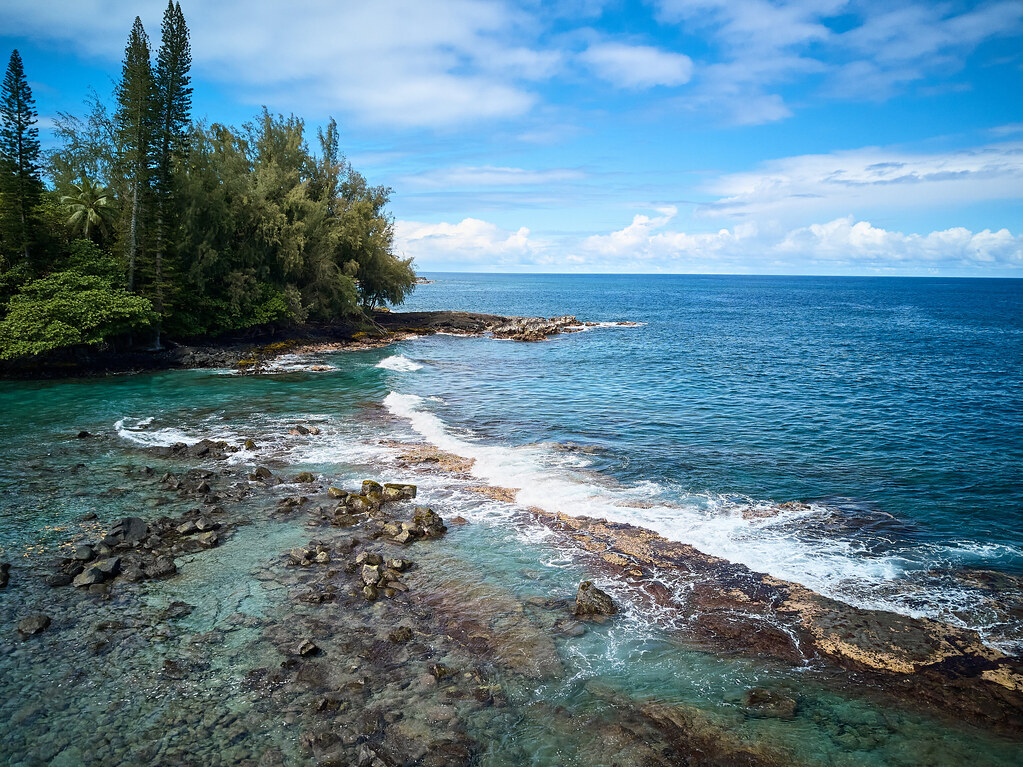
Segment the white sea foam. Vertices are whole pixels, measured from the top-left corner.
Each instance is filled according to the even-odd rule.
[[[402,355],[393,355],[382,360],[374,367],[399,372],[412,372],[422,369],[423,365],[409,359]]]
[[[705,494],[668,498],[664,488],[648,481],[631,488],[614,485],[543,445],[515,447],[483,444],[454,434],[438,416],[424,409],[428,402],[419,396],[391,392],[383,402],[391,413],[407,420],[415,432],[440,449],[473,460],[472,475],[491,485],[519,489],[515,503],[521,507],[536,506],[555,513],[602,518],[649,528],[669,539],[687,543],[708,554],[746,565],[751,569],[802,584],[822,594],[865,608],[890,610],[917,617],[934,617],[964,625],[962,611],[974,597],[963,589],[943,587],[920,578],[931,566],[962,558],[963,550],[919,548],[878,556],[856,541],[832,538],[809,540],[798,533],[810,523],[824,521],[834,512],[818,504],[778,511],[771,502]],[[773,516],[745,518],[743,509],[772,506]],[[981,551],[971,547],[969,554],[980,555]],[[984,633],[984,625],[970,625]]]
[[[131,420],[125,418],[118,420],[114,425],[115,430],[120,437],[140,445],[148,447],[159,447],[170,446],[177,443],[194,444],[200,441],[201,437],[196,437],[185,433],[175,428],[147,429],[154,421],[153,417],[135,421],[132,426],[127,426],[126,421]]]

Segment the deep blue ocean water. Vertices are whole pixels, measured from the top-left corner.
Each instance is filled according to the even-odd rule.
[[[646,323],[639,327],[601,327],[537,345],[437,337],[405,344],[403,354],[423,368],[394,374],[394,392],[438,399],[397,403],[440,419],[422,429],[434,440],[441,429],[474,445],[514,447],[551,443],[537,455],[492,452],[479,468],[498,484],[538,481],[530,497],[572,511],[633,521],[709,551],[863,604],[949,618],[976,598],[954,576],[962,568],[1023,569],[1023,280],[703,276],[436,275],[410,299],[406,309],[452,309],[522,315],[573,314],[587,321]],[[808,503],[811,507],[764,518],[748,510],[790,500]],[[588,479],[602,491],[594,497],[577,486]],[[564,446],[583,448],[565,462]],[[639,499],[654,508],[629,509]]]

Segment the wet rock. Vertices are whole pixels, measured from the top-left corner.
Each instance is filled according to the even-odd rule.
[[[161,614],[161,618],[165,620],[172,620],[188,616],[194,611],[194,606],[181,601],[173,601]]]
[[[138,582],[144,580],[145,574],[141,567],[134,564],[130,564],[123,569],[120,577],[124,580],[130,582]]]
[[[173,560],[168,557],[159,557],[147,566],[142,569],[147,577],[153,579],[167,577],[173,575],[177,572],[177,568]]]
[[[468,520],[463,517],[459,515],[450,520],[450,524],[458,526],[464,526],[468,524]]]
[[[258,449],[256,443],[251,439],[246,439],[244,442],[244,449],[251,451]]]
[[[331,523],[333,526],[345,528],[357,525],[360,521],[359,519],[343,510],[341,510],[340,513],[336,513]]]
[[[87,562],[91,560],[95,557],[95,552],[92,546],[88,544],[78,544],[75,548],[73,559],[80,561]]]
[[[202,494],[208,494],[213,490],[207,481],[203,480],[196,487],[196,492]]]
[[[75,521],[80,523],[82,522],[95,521],[98,517],[95,512],[89,512],[78,517]]]
[[[189,520],[175,528],[180,535],[185,536],[190,535],[198,531],[197,523],[193,520]]]
[[[305,471],[307,472],[302,472],[297,475],[296,476],[293,481],[297,483],[311,483],[316,481],[315,475],[311,472]]]
[[[201,514],[195,521],[196,529],[201,532],[206,532],[220,528],[220,524]]]
[[[327,491],[329,497],[337,499],[343,499],[348,497],[349,493],[341,489],[336,487],[330,486]]]
[[[68,585],[72,583],[74,578],[72,575],[64,573],[59,573],[45,577],[44,582],[51,587],[60,587]]]
[[[34,635],[43,631],[50,625],[51,621],[50,617],[41,613],[34,613],[19,621],[17,625],[17,631],[24,637]]]
[[[266,480],[272,478],[273,474],[268,468],[260,466],[256,468],[251,476],[257,479],[262,480]]]
[[[387,567],[400,573],[405,571],[412,565],[412,561],[398,558],[387,560]]]
[[[385,500],[393,501],[410,499],[414,499],[417,494],[417,486],[411,484],[387,483],[383,485],[382,492]]]
[[[4,562],[0,564],[0,588],[6,588],[9,582],[9,572],[11,567],[10,563]]]
[[[365,495],[349,495],[345,500],[345,505],[354,513],[367,513],[375,510],[379,507],[379,503],[375,500]]]
[[[442,664],[439,663],[433,664],[428,668],[429,673],[436,679],[439,680],[447,677],[453,674],[454,670]]]
[[[212,548],[218,545],[219,541],[218,534],[214,531],[210,531],[197,535],[195,539],[199,544],[205,548]]]
[[[362,593],[364,597],[367,601],[375,601],[378,597],[378,591],[375,586],[370,584],[366,584],[362,589]]]
[[[85,430],[77,432],[77,439],[83,439],[88,438],[92,436],[91,433]]]
[[[608,616],[616,614],[618,610],[610,596],[598,588],[590,581],[582,581],[579,586],[573,614],[577,616]]]
[[[295,566],[308,566],[311,562],[310,557],[311,553],[308,549],[302,548],[295,548],[288,551],[289,563]]]
[[[402,531],[392,538],[393,541],[400,544],[405,545],[412,542],[415,537],[409,529],[403,529]]]
[[[304,436],[310,433],[309,429],[304,426],[300,425],[296,425],[289,429],[289,434],[299,436]]]
[[[749,712],[757,716],[789,719],[794,718],[797,704],[794,699],[762,687],[748,689],[744,695],[744,704]]]
[[[304,639],[295,647],[295,654],[304,657],[316,655],[320,652],[320,648],[315,643],[308,639]]]
[[[91,564],[90,569],[96,569],[107,578],[115,576],[119,573],[121,564],[121,557],[112,557],[95,561]]]
[[[383,495],[383,486],[378,482],[371,480],[365,480],[362,484],[362,495],[372,498],[381,498]]]
[[[135,545],[145,540],[149,532],[148,524],[140,518],[136,517],[126,517],[115,523],[110,532],[110,537],[116,539],[116,542],[123,542],[130,545]]]
[[[86,567],[84,571],[74,578],[72,582],[76,588],[84,588],[103,583],[107,576],[94,566]]]
[[[398,644],[404,644],[410,641],[413,636],[413,632],[411,628],[406,626],[400,626],[389,633],[388,638],[391,642]]]
[[[364,564],[361,570],[360,576],[364,584],[369,585],[375,585],[379,583],[381,574],[379,566]]]
[[[355,559],[355,563],[358,565],[381,565],[383,562],[383,558],[379,554],[368,552],[361,552]]]
[[[327,564],[331,562],[330,554],[326,551],[321,551],[316,554],[313,561],[319,564]]]

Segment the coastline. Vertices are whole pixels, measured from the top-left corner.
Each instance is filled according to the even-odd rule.
[[[520,317],[442,310],[421,312],[374,311],[367,324],[344,322],[220,335],[214,339],[194,339],[157,350],[82,350],[41,360],[17,360],[0,362],[0,379],[66,378],[138,373],[170,369],[236,368],[241,372],[258,372],[268,363],[286,354],[304,354],[331,351],[356,351],[385,346],[413,337],[441,333],[464,336],[476,336],[490,333],[496,337],[529,342],[541,341],[559,333],[576,332],[587,326],[572,316],[552,317]]]
[[[801,760],[761,733],[737,733],[736,723],[788,722],[812,697],[800,686],[746,686],[729,720],[676,700],[638,697],[592,682],[584,691],[600,710],[583,723],[552,706],[525,714],[519,707],[526,688],[564,682],[568,672],[559,647],[614,626],[621,617],[582,619],[573,614],[574,588],[528,598],[488,581],[458,549],[458,534],[470,528],[455,508],[433,505],[449,530],[439,536],[414,534],[401,543],[402,523],[416,527],[414,500],[379,502],[363,489],[332,486],[329,476],[298,476],[286,465],[265,464],[256,445],[207,442],[194,446],[139,448],[131,480],[190,508],[176,517],[143,512],[158,536],[109,553],[122,557],[120,573],[91,584],[41,587],[41,579],[87,568],[72,556],[53,569],[12,567],[5,596],[36,583],[4,607],[7,629],[35,613],[47,614],[51,623],[23,637],[21,656],[44,663],[48,652],[73,664],[131,665],[129,650],[163,635],[175,636],[194,653],[162,659],[155,675],[159,688],[187,690],[209,672],[226,629],[195,631],[187,624],[197,607],[182,599],[153,610],[144,597],[150,588],[175,590],[178,580],[192,585],[218,569],[217,560],[259,526],[286,527],[297,545],[273,552],[251,579],[287,595],[288,612],[257,620],[240,609],[225,617],[227,635],[253,633],[250,650],[268,661],[245,672],[241,688],[256,701],[252,717],[209,722],[209,743],[218,746],[252,736],[271,712],[292,718],[294,752],[268,758],[249,743],[222,763],[404,764],[470,764],[512,718],[536,716],[578,754],[652,764],[798,764]],[[1023,667],[967,631],[935,621],[855,608],[633,526],[530,509],[522,515],[551,532],[553,545],[615,596],[664,624],[679,645],[724,658],[741,657],[806,675],[806,688],[836,689],[877,706],[936,718],[953,732],[964,722],[1018,743],[1023,737]],[[330,350],[370,348],[424,333],[533,333],[538,321],[512,322],[498,315],[428,312],[377,317],[387,335],[331,340],[323,336],[268,349],[265,359]],[[400,466],[417,473],[467,475],[471,460],[442,452],[425,442],[390,444],[401,453]],[[159,739],[125,759],[162,758],[184,764],[197,755]],[[72,538],[101,544],[117,519],[84,520]],[[160,722],[178,738],[188,738],[202,710],[185,705],[178,721]],[[365,582],[364,567],[377,568],[394,560],[409,561],[396,580]],[[516,489],[475,483],[470,490],[500,502],[514,503]],[[250,474],[225,461],[243,449],[261,470]],[[41,710],[24,704],[13,711],[27,731]],[[369,479],[389,482],[393,467],[382,462]],[[313,440],[319,433],[297,423],[291,436]],[[146,570],[167,558],[181,563],[173,568]],[[874,725],[865,725],[855,737],[870,739]],[[125,577],[132,567],[144,573],[137,581]]]

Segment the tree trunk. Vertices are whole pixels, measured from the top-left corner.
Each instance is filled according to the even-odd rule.
[[[137,246],[137,224],[139,204],[138,193],[138,179],[133,182],[132,189],[132,210],[130,222],[129,253],[128,278],[128,288],[129,292],[134,292],[134,282],[135,266]]]

